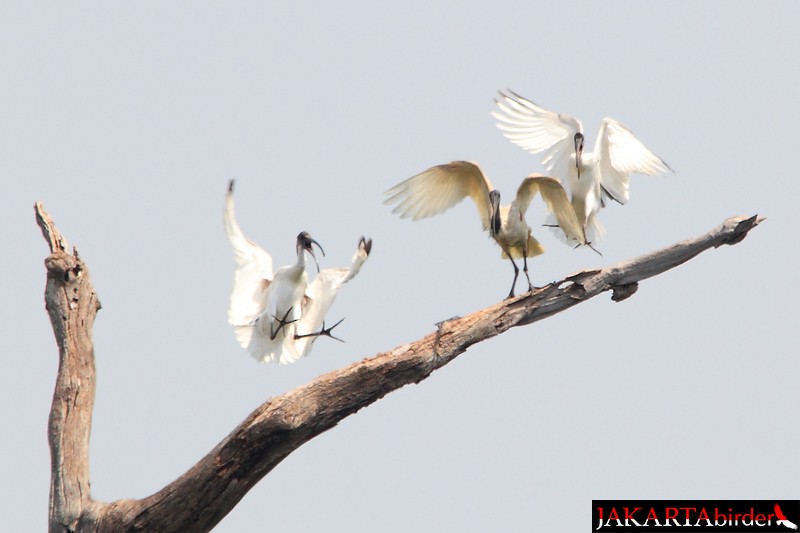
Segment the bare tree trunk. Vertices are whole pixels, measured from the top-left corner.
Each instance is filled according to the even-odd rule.
[[[48,436],[51,455],[51,473],[49,531],[54,532],[78,531],[78,525],[82,518],[91,514],[93,504],[90,493],[88,453],[92,411],[95,394],[95,371],[92,332],[95,315],[100,306],[87,272],[75,249],[72,254],[67,253],[67,244],[41,205],[35,204],[37,221],[52,252],[45,261],[47,275],[45,302],[59,349],[59,367],[49,419]]]
[[[534,323],[610,289],[613,301],[621,301],[635,293],[639,282],[679,265],[708,249],[739,242],[764,219],[757,216],[732,218],[703,236],[603,269],[580,272],[543,288],[468,315],[440,322],[436,331],[416,341],[331,372],[259,406],[219,444],[187,472],[155,494],[139,500],[120,500],[110,503],[93,501],[89,490],[88,447],[95,388],[95,372],[92,333],[93,322],[100,305],[83,262],[75,249],[72,253],[40,203],[35,205],[36,217],[52,253],[45,261],[47,276],[45,299],[59,349],[60,361],[50,418],[49,437],[51,456],[50,532],[205,532],[211,530],[257,482],[299,446],[338,424],[341,420],[405,385],[419,382],[475,344],[500,334],[512,327]]]

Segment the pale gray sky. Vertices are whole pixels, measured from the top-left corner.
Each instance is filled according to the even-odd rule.
[[[534,283],[543,284],[583,268],[608,265],[705,232],[733,214],[769,217],[741,245],[715,250],[642,285],[635,297],[616,305],[605,295],[545,321],[478,345],[426,381],[394,393],[299,449],[262,481],[216,529],[221,532],[578,531],[588,523],[591,498],[797,498],[798,463],[796,309],[800,255],[796,244],[796,141],[800,6],[795,2],[497,2],[175,3],[156,2],[4,3],[0,8],[0,170],[6,201],[0,215],[6,263],[1,321],[5,348],[0,370],[1,470],[4,525],[8,531],[42,531],[46,526],[49,471],[46,426],[58,358],[43,302],[45,244],[34,221],[32,203],[40,199],[88,264],[103,306],[95,326],[98,385],[91,446],[92,490],[97,499],[140,498],[161,488],[205,454],[258,404],[326,372],[430,333],[436,321],[489,306],[507,293],[511,270],[467,203],[433,219],[414,223],[396,218],[381,202],[384,189],[432,165],[458,159],[477,160],[506,198],[539,161],[502,138],[489,114],[496,90],[509,87],[546,107],[581,118],[591,147],[602,116],[618,118],[676,170],[674,177],[633,177],[630,205],[603,210],[603,258],[585,249],[573,251],[536,226],[544,219],[538,200],[527,215],[548,252],[530,262]],[[294,260],[294,236],[307,229],[327,250],[322,267],[347,265],[361,233],[374,238],[373,254],[357,279],[343,289],[329,317],[348,317],[338,330],[346,345],[320,339],[310,357],[287,367],[257,365],[236,343],[225,316],[233,266],[220,218],[228,179],[238,179],[238,216],[245,232],[271,253],[278,267]]]

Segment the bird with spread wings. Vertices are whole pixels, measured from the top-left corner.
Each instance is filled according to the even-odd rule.
[[[319,271],[310,284],[305,269],[305,254],[309,253],[316,261],[311,245],[315,245],[322,251],[318,243],[303,231],[297,237],[297,263],[279,269],[273,273],[271,256],[259,246],[245,237],[235,217],[233,193],[234,183],[231,179],[226,196],[224,214],[224,228],[234,253],[235,268],[233,286],[228,307],[228,321],[234,328],[236,341],[258,361],[282,364],[291,363],[309,354],[316,339],[321,335],[334,338],[330,331],[342,321],[325,328],[325,317],[342,286],[358,274],[371,250],[372,240],[361,237],[349,268],[330,268]]]
[[[634,136],[633,132],[615,119],[606,117],[602,120],[593,152],[583,152],[584,138],[583,127],[580,121],[571,115],[550,111],[509,90],[509,94],[501,92],[495,101],[499,109],[491,114],[500,121],[497,126],[511,142],[533,154],[544,153],[542,164],[549,174],[565,180],[575,212],[584,227],[588,242],[595,243],[606,233],[597,218],[598,211],[611,199],[623,205],[629,201],[630,176],[634,173],[653,176],[673,172],[669,165],[656,155]],[[564,233],[556,229],[557,234],[563,238]]]
[[[587,244],[583,229],[561,184],[557,179],[536,174],[528,175],[518,187],[514,200],[508,205],[500,206],[500,193],[494,187],[476,162],[456,161],[450,163],[434,166],[394,186],[385,193],[388,197],[384,203],[388,205],[397,204],[392,211],[402,217],[417,220],[440,214],[469,196],[475,204],[483,227],[501,248],[502,258],[510,260],[514,269],[514,278],[508,297],[513,297],[519,269],[514,259],[523,258],[523,270],[527,279],[529,291],[533,288],[528,273],[527,258],[541,254],[545,250],[535,238],[524,218],[531,201],[539,192],[547,208],[569,240],[576,245]]]

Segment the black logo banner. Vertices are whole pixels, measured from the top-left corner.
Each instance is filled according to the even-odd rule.
[[[797,531],[800,524],[800,500],[592,500],[592,532],[620,532],[633,533],[637,532],[662,533],[670,531],[713,531],[717,533],[760,532],[784,532]]]

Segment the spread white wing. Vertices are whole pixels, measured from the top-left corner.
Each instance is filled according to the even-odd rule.
[[[265,310],[267,288],[273,276],[271,256],[257,245],[245,237],[235,217],[233,193],[234,183],[231,179],[225,201],[224,218],[224,226],[227,237],[233,249],[235,266],[233,285],[229,303],[228,320],[231,325],[238,326],[245,326],[253,322]],[[246,348],[249,339],[239,339],[241,335],[237,334],[237,339]]]
[[[352,259],[352,264],[350,268],[334,268],[322,270],[308,286],[303,306],[302,315],[296,327],[296,335],[308,335],[320,331],[327,313],[334,301],[342,285],[348,282],[357,275],[371,252],[372,240],[361,237],[357,250]],[[317,336],[295,338],[295,348],[300,357],[308,355]]]
[[[499,97],[495,101],[500,110],[492,112],[493,116],[501,122],[496,125],[512,143],[534,154],[545,152],[542,163],[549,172],[558,176],[567,176],[567,169],[570,164],[574,165],[574,134],[584,131],[579,120],[569,115],[557,113],[547,110],[510,90],[508,95],[499,91]]]
[[[435,166],[402,182],[385,192],[389,196],[384,203],[388,205],[397,204],[392,213],[398,213],[401,218],[411,218],[417,220],[439,214],[454,206],[468,196],[475,202],[484,230],[489,226],[490,209],[489,192],[494,189],[488,179],[476,163],[464,161],[455,161],[450,163]]]
[[[599,131],[595,149],[599,161],[601,185],[609,196],[623,205],[629,200],[629,188],[630,174],[635,173],[653,176],[665,174],[672,171],[668,164],[657,156],[635,137],[631,130],[614,119],[604,117]]]

